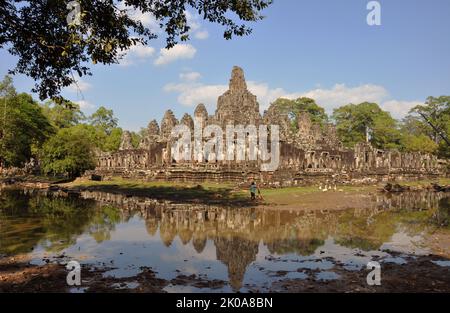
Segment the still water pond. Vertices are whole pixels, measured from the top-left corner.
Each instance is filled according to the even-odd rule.
[[[291,211],[266,208],[227,208],[202,205],[161,203],[145,198],[124,196],[100,192],[83,192],[81,197],[60,197],[16,190],[2,191],[0,193],[0,256],[24,254],[30,254],[33,263],[38,265],[61,258],[78,261],[83,264],[107,268],[103,275],[119,278],[131,277],[127,288],[134,288],[136,284],[132,278],[148,267],[157,272],[158,277],[170,280],[181,274],[188,275],[195,274],[210,280],[221,280],[227,283],[218,287],[213,291],[267,291],[280,277],[292,279],[313,279],[318,281],[339,280],[341,275],[333,271],[336,264],[340,264],[348,271],[358,271],[375,258],[380,262],[400,264],[406,263],[404,256],[426,254],[432,252],[425,239],[430,231],[440,230],[449,231],[450,198],[448,193],[420,192],[392,195],[376,194],[371,196],[369,209]],[[211,291],[210,287],[183,286],[170,284],[164,290],[171,292],[196,292]],[[392,256],[392,251],[401,252]]]

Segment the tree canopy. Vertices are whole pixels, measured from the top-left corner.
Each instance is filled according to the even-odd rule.
[[[33,149],[37,149],[53,132],[53,128],[43,113],[39,104],[32,99],[31,95],[23,93],[17,94],[12,84],[11,78],[7,77],[0,84],[1,92],[3,96],[0,100],[0,164],[4,166],[22,166],[33,156]]]
[[[414,131],[414,135],[422,135],[432,141],[435,145],[437,149],[437,154],[442,157],[450,157],[450,96],[441,96],[439,97],[428,97],[424,105],[419,105],[410,110],[410,114],[406,117],[406,121],[410,126],[415,125],[409,128]]]
[[[89,64],[94,63],[111,64],[116,63],[132,46],[140,44],[146,45],[149,41],[158,38],[157,30],[151,29],[135,16],[134,12],[147,13],[151,14],[165,35],[166,48],[171,48],[180,41],[188,41],[190,28],[187,17],[189,10],[198,14],[206,21],[221,25],[225,28],[223,38],[230,39],[234,36],[250,35],[252,29],[246,24],[263,19],[261,11],[271,4],[273,0],[217,0],[213,1],[193,0],[78,0],[80,23],[68,23],[68,17],[74,8],[67,7],[68,2],[59,0],[40,0],[26,1],[6,0],[0,2],[0,48],[5,48],[11,54],[18,57],[17,65],[9,72],[13,74],[24,74],[32,78],[36,83],[33,91],[38,93],[41,100],[52,98],[62,101],[60,94],[61,89],[75,82],[74,74],[82,76],[91,74]]]
[[[101,129],[102,130],[108,135],[110,135],[114,128],[116,128],[118,123],[118,119],[114,117],[114,115],[113,110],[109,110],[102,106],[98,109],[98,110],[89,117],[90,124]]]
[[[400,133],[398,129],[398,123],[395,119],[391,117],[390,113],[382,110],[377,103],[364,102],[359,104],[349,104],[338,108],[333,111],[332,117],[336,124],[338,135],[346,147],[353,147],[356,143],[365,141],[367,136],[372,144],[376,147],[384,149],[396,148],[400,148]]]
[[[67,101],[63,101],[63,105],[59,105],[52,101],[48,101],[42,106],[44,114],[55,128],[59,129],[62,128],[67,128],[75,125],[83,121],[86,117],[80,109],[79,105],[75,103]]]
[[[80,124],[69,128],[63,128],[58,131],[55,136],[51,137],[43,146],[41,160],[43,173],[49,175],[58,175],[65,174],[71,177],[76,177],[88,169],[92,169],[95,165],[94,150],[94,144],[92,140],[92,134],[84,125]]]
[[[300,97],[294,100],[283,98],[279,98],[272,103],[276,106],[280,111],[287,114],[291,121],[291,125],[294,130],[298,130],[298,118],[302,112],[307,112],[310,116],[312,122],[317,123],[321,125],[328,121],[328,117],[324,109],[316,103],[314,99],[309,98],[305,97]]]

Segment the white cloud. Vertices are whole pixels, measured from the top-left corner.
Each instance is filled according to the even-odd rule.
[[[304,93],[300,93],[300,96],[307,97],[315,99],[318,104],[324,107],[327,111],[331,112],[334,108],[351,103],[356,104],[367,101],[368,102],[373,102],[380,103],[390,95],[385,88],[381,86],[371,84],[367,84],[355,87],[348,87],[344,84],[336,84],[330,89],[323,89],[319,88]]]
[[[132,54],[134,54],[139,58],[145,58],[150,57],[154,54],[155,50],[153,47],[145,46],[141,45],[137,45],[135,46],[134,46],[130,49]]]
[[[357,104],[364,102],[374,102],[379,104],[382,109],[390,112],[392,116],[399,119],[405,116],[412,107],[422,103],[418,101],[401,101],[390,98],[389,92],[382,86],[371,84],[366,84],[354,87],[349,87],[344,84],[336,84],[332,87],[328,89],[324,88],[318,88],[304,92],[288,92],[281,88],[271,88],[267,83],[251,81],[247,81],[249,91],[256,95],[260,106],[260,110],[263,111],[269,107],[270,103],[279,98],[294,99],[300,97],[308,97],[314,99],[318,104],[326,109],[327,113],[332,113],[333,109],[350,103]],[[215,109],[215,107],[218,97],[228,89],[228,85],[221,84],[211,85],[201,83],[197,81],[201,76],[200,73],[194,72],[180,74],[181,82],[168,84],[163,88],[167,92],[174,92],[179,94],[177,99],[180,104],[187,106],[194,106],[199,103],[203,103]]]
[[[228,85],[216,84],[218,85],[206,85],[195,81],[197,80],[186,80],[182,72],[179,77],[185,81],[178,83],[174,83],[168,84],[164,87],[164,91],[169,92],[175,92],[180,94],[177,99],[180,104],[187,106],[194,106],[199,103],[203,103],[211,107],[215,105],[218,97],[228,89]],[[256,95],[262,109],[266,109],[272,101],[286,94],[282,88],[270,89],[266,83],[259,83],[250,81],[247,82],[248,88],[252,93]]]
[[[187,106],[194,106],[199,103],[203,103],[206,105],[211,107],[216,104],[217,98],[218,96],[226,91],[228,87],[227,85],[204,85],[199,83],[191,82],[184,82],[176,84],[168,84],[164,87],[164,91],[169,92],[175,92],[180,94],[177,99],[180,104]]]
[[[93,108],[97,107],[88,101],[84,100],[80,100],[78,101],[74,101],[75,103],[79,105],[81,110],[86,110],[95,109]]]
[[[137,20],[141,21],[142,24],[150,29],[152,32],[157,33],[161,32],[160,26],[158,22],[153,14],[148,12],[147,13],[137,12],[135,14],[136,21]]]
[[[333,109],[350,103],[357,104],[364,102],[373,102],[378,103],[383,110],[390,112],[393,117],[399,119],[403,118],[409,111],[413,107],[423,103],[419,101],[405,101],[393,99],[391,98],[389,92],[383,87],[378,85],[368,84],[355,87],[348,87],[344,84],[336,84],[335,86],[329,89],[315,89],[304,93],[294,94],[293,98],[300,96],[308,97],[316,100],[317,103],[325,108],[329,114]]]
[[[162,49],[161,48],[159,57],[154,61],[154,64],[158,66],[161,65],[165,65],[180,59],[191,59],[195,56],[196,52],[196,50],[192,45],[188,44],[178,44],[176,45],[170,49]]]
[[[201,74],[197,72],[185,72],[180,74],[179,76],[181,80],[193,82],[193,81],[197,81],[201,76]]]
[[[407,115],[410,110],[414,107],[418,105],[423,105],[423,102],[417,101],[403,101],[393,100],[389,100],[384,102],[380,105],[383,110],[388,111],[389,111],[394,118],[396,118],[400,119]]]
[[[201,40],[207,39],[209,36],[209,34],[207,30],[203,30],[196,32],[194,35],[195,38]]]
[[[260,110],[264,110],[268,108],[271,102],[281,97],[284,97],[288,94],[281,88],[270,88],[267,83],[260,83],[252,81],[248,81],[247,84],[248,90],[258,97],[257,98],[260,105]]]
[[[185,13],[188,26],[190,26],[190,31],[196,31],[200,29],[201,27],[198,14],[194,14],[187,10],[186,9]]]
[[[77,93],[81,91],[82,92],[86,91],[92,88],[92,85],[78,78],[79,79],[75,79],[76,83],[74,83],[67,87],[67,90],[71,92],[75,92]]]
[[[154,55],[155,51],[156,50],[152,47],[143,45],[144,44],[137,44],[137,45],[130,47],[119,62],[120,67],[121,66],[129,66],[146,60],[150,58]]]
[[[125,10],[130,18],[136,21],[140,21],[144,26],[149,28],[152,32],[157,33],[161,32],[161,30],[158,22],[153,14],[149,12],[144,13],[141,11],[136,9],[131,6],[127,6],[124,2],[120,2],[118,5],[118,9],[121,10]]]
[[[185,12],[188,26],[190,26],[190,34],[193,34],[194,38],[201,40],[207,39],[209,36],[209,34],[207,30],[202,28],[200,15],[196,13],[192,13],[186,10]]]

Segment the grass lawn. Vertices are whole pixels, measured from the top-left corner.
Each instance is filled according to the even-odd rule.
[[[236,191],[235,184],[231,183],[201,182],[203,183],[187,182],[172,182],[156,181],[148,182],[136,180],[131,180],[119,178],[114,178],[113,180],[105,181],[76,180],[63,186],[71,188],[82,188],[94,191],[98,191],[125,194],[135,196],[140,196],[173,201],[178,202],[233,205],[240,206],[255,205],[256,203],[250,201],[249,189],[245,188]],[[385,184],[379,183],[376,185],[352,186],[337,186],[336,191],[322,192],[317,185],[309,186],[277,188],[261,188],[261,193],[264,200],[257,203],[261,204],[271,205],[286,204],[291,204],[310,201],[311,203],[329,198],[329,201],[345,196],[369,194],[375,192]],[[426,180],[406,182],[402,182],[399,184],[417,187],[420,186],[428,186],[431,182],[436,182],[442,185],[450,184],[450,178],[442,178],[437,180]]]

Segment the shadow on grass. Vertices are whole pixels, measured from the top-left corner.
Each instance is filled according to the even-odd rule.
[[[229,206],[246,207],[258,205],[258,201],[252,201],[249,196],[242,192],[235,192],[230,188],[219,187],[205,188],[200,185],[191,187],[185,186],[144,186],[136,184],[118,185],[120,184],[97,184],[95,185],[78,187],[79,190],[94,192],[96,191],[129,196],[145,197],[153,199],[169,201],[175,203],[183,203],[202,204],[222,206]]]

